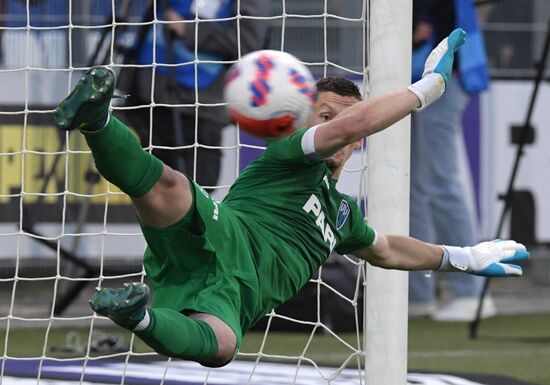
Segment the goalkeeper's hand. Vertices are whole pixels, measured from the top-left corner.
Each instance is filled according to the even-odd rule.
[[[528,260],[530,256],[524,245],[511,240],[504,241],[494,240],[493,241],[480,243],[472,247],[463,247],[443,246],[444,253],[440,271],[460,271],[476,275],[491,277],[522,276],[522,268],[514,263]]]
[[[454,54],[461,45],[465,43],[466,33],[462,28],[456,28],[448,37],[441,41],[437,47],[433,49],[426,61],[422,78],[407,88],[416,95],[422,104],[416,110],[416,112],[428,106],[438,99],[443,93],[451,75],[454,58]]]

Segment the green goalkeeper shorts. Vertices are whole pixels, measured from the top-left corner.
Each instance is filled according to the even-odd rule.
[[[142,230],[148,245],[144,255],[144,264],[148,279],[153,291],[152,307],[173,309],[186,314],[197,312],[215,315],[231,327],[237,338],[237,348],[241,346],[243,333],[261,316],[259,287],[256,269],[248,235],[240,219],[231,208],[215,201],[199,186],[190,180],[190,186],[194,196],[193,204],[186,216],[177,223],[167,228],[155,229],[142,224]]]

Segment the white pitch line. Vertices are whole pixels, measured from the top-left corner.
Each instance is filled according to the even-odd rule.
[[[460,357],[485,357],[489,356],[494,357],[505,357],[517,355],[523,356],[544,355],[542,356],[550,355],[550,348],[538,348],[532,349],[487,350],[470,349],[460,350],[449,350],[417,351],[411,351],[408,353],[409,357],[415,358]],[[315,361],[332,360],[342,360],[347,359],[349,355],[341,353],[327,353],[325,354],[308,354],[307,357]],[[356,360],[352,360],[349,364],[353,364]]]
[[[519,349],[501,350],[503,349],[495,350],[452,350],[430,351],[413,351],[409,352],[409,357],[416,358],[448,357],[504,357],[521,355],[519,356],[533,356],[550,355],[550,348],[540,348],[536,349]]]

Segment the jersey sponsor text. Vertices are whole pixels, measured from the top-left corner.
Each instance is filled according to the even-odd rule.
[[[330,250],[331,251],[333,250],[336,244],[336,241],[334,233],[331,228],[328,221],[325,220],[326,216],[322,210],[320,201],[315,194],[311,194],[311,195],[307,202],[304,204],[303,209],[306,213],[313,213],[317,217],[316,221],[316,225],[320,228],[323,235],[324,241],[329,244]]]

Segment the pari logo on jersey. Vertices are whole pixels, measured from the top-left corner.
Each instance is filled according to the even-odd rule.
[[[324,240],[329,246],[331,251],[334,249],[336,242],[335,236],[333,231],[330,226],[328,221],[325,220],[326,216],[322,210],[320,201],[315,194],[311,194],[311,195],[305,204],[304,203],[303,210],[307,213],[313,213],[316,217],[316,225],[320,228],[323,235]]]

